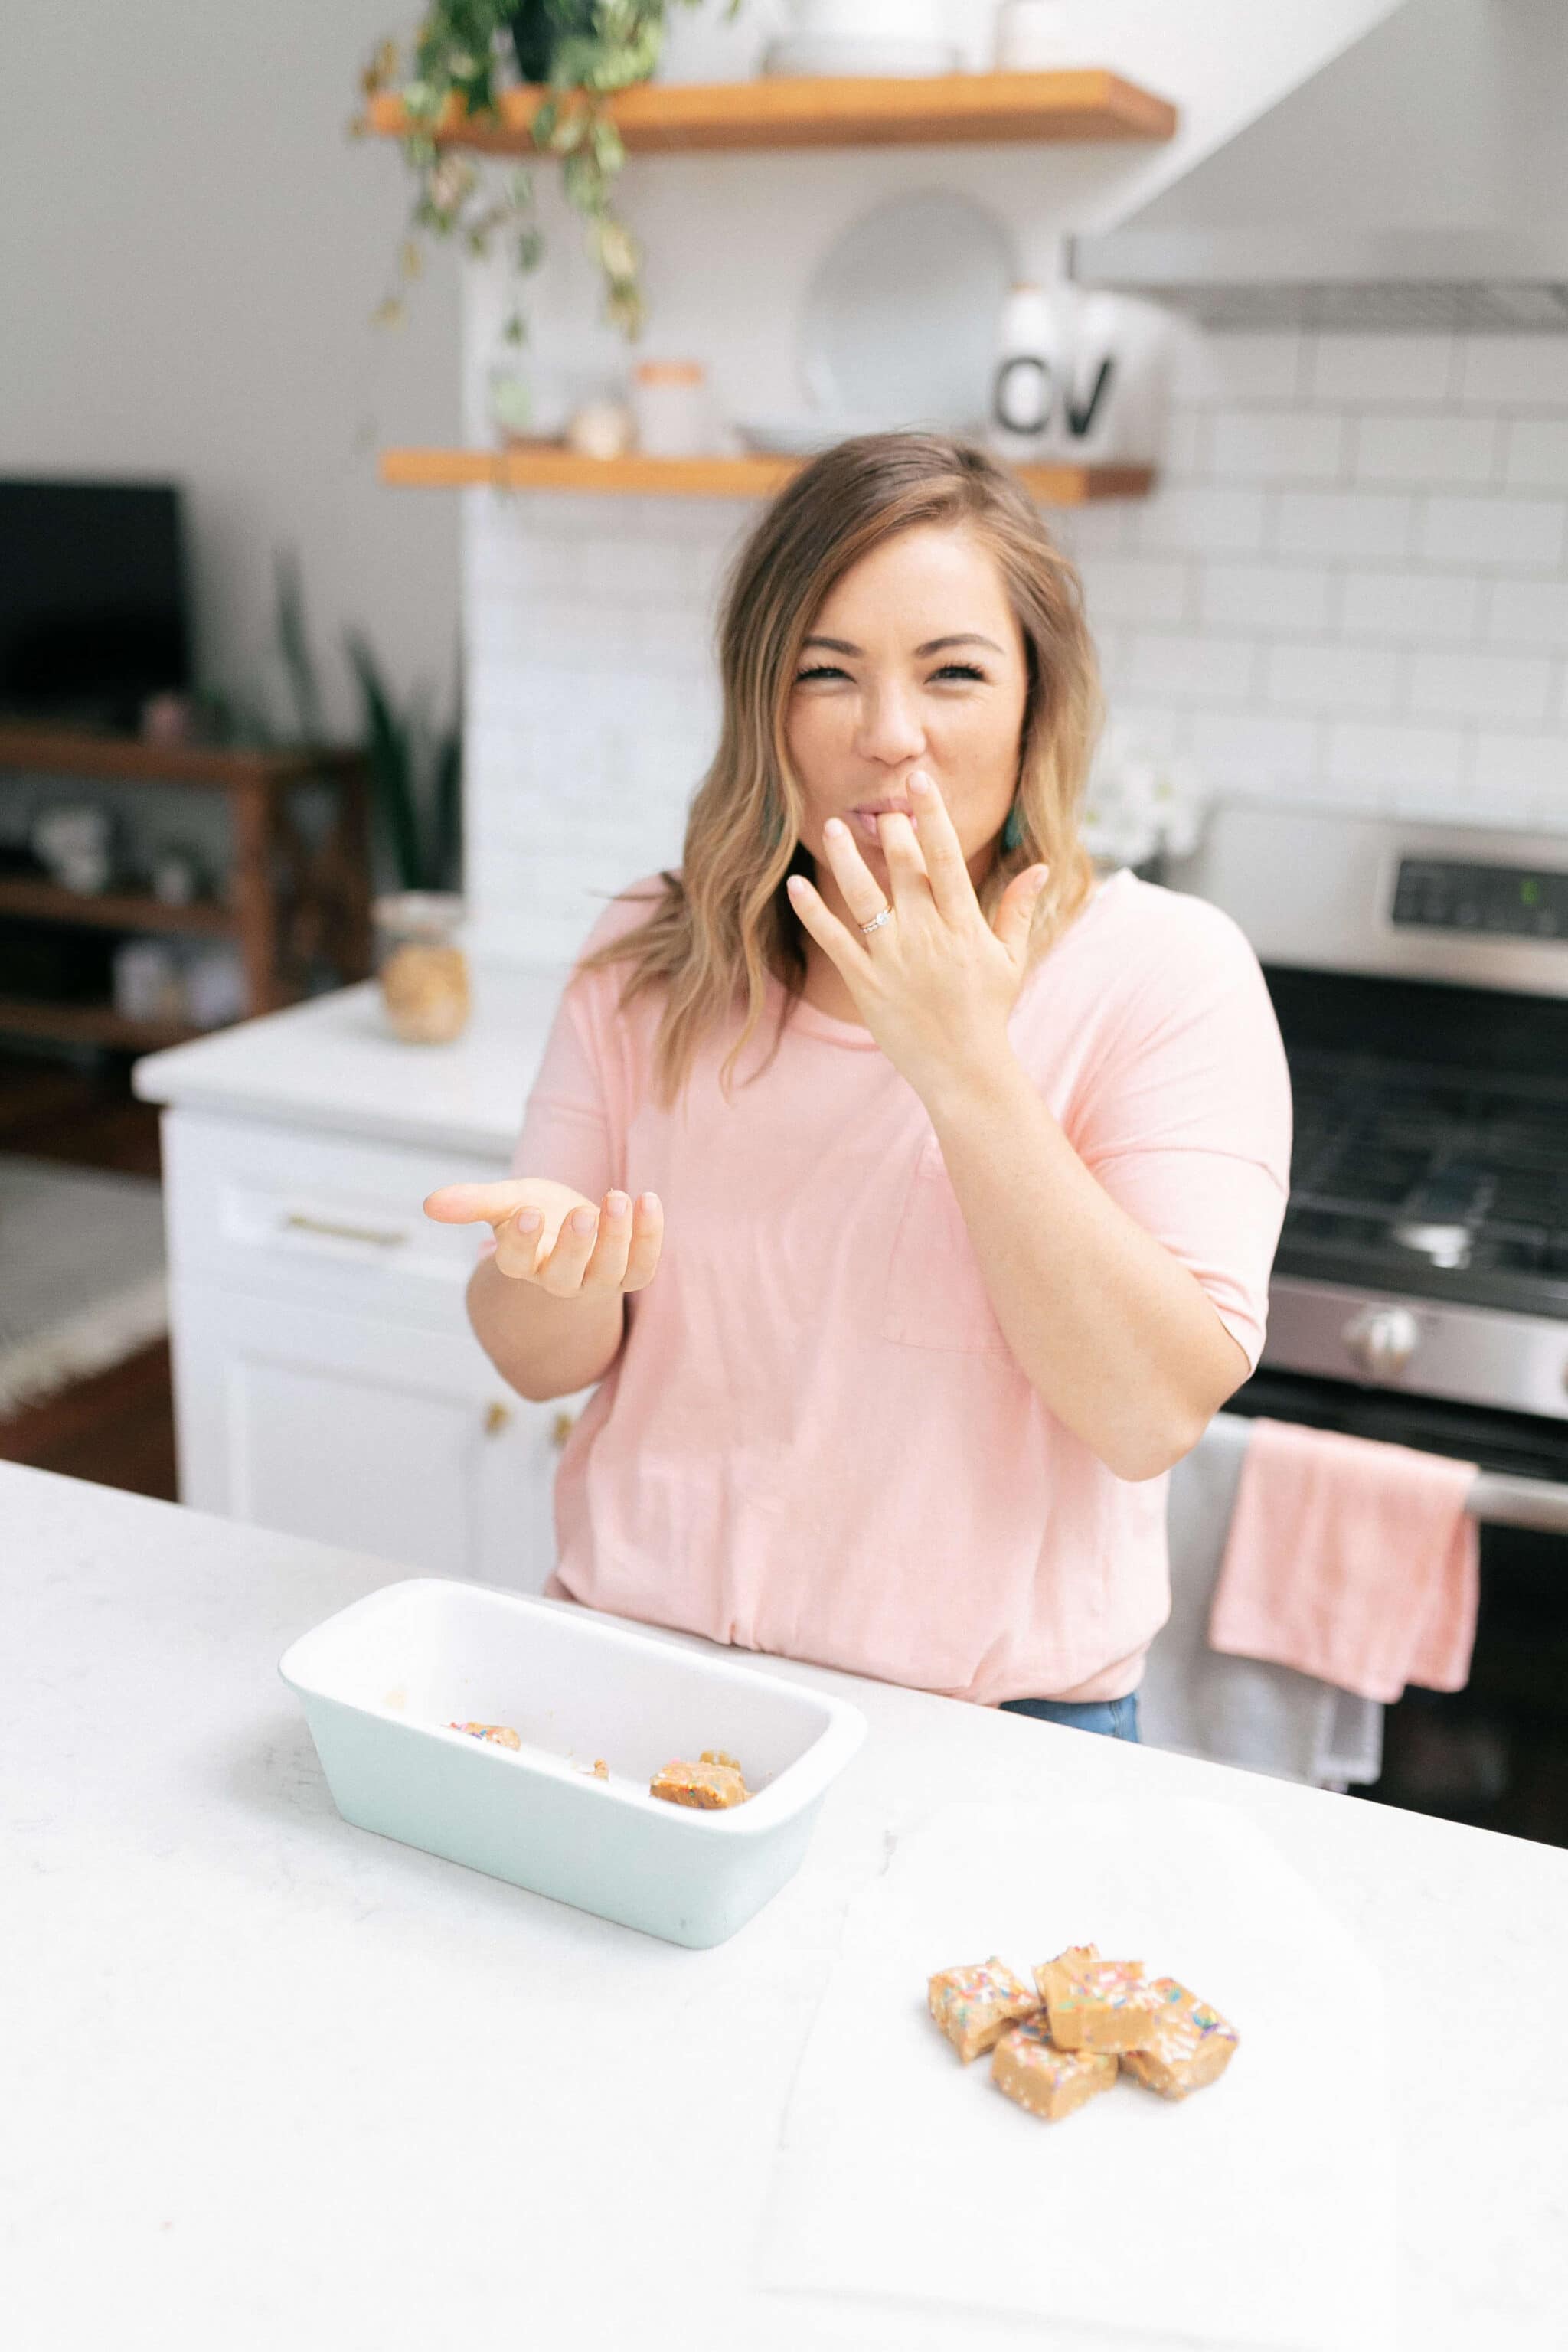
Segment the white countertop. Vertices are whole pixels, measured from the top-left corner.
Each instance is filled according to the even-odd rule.
[[[334,2344],[384,2352],[479,2342],[563,2352],[879,2352],[1106,2342],[941,2312],[764,2294],[749,2286],[750,2252],[795,2065],[832,1962],[847,1900],[885,1861],[888,1830],[956,1795],[983,1799],[1199,1796],[1249,1815],[1374,1955],[1388,1981],[1398,2156],[1404,2345],[1559,2352],[1568,2305],[1568,2061],[1554,2020],[1568,1930],[1568,1853],[894,1688],[770,1660],[765,1669],[843,1692],[866,1711],[871,1738],[828,1798],[800,1874],[729,1944],[700,1953],[667,1946],[347,1825],[331,1806],[301,1714],[275,1671],[296,1635],[406,1569],[104,1488],[0,1463],[0,1654],[11,1669],[0,1726],[11,1836],[0,1857],[9,1992],[0,2077],[7,2158],[0,2250],[13,2341],[33,2352],[212,2342],[234,2352]],[[1520,2002],[1519,2036],[1469,2033],[1467,1994]]]
[[[472,1016],[462,1036],[446,1045],[409,1045],[395,1039],[384,1021],[376,982],[365,982],[141,1058],[133,1067],[132,1087],[144,1099],[406,1142],[510,1157],[530,1086],[568,971],[566,968],[477,964],[471,970]]]

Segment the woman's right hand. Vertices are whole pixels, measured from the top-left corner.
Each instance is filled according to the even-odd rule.
[[[643,1192],[634,1204],[624,1192],[611,1190],[598,1206],[569,1186],[548,1180],[521,1177],[487,1184],[459,1183],[439,1188],[424,1200],[424,1212],[437,1221],[454,1223],[489,1223],[496,1235],[495,1265],[505,1276],[536,1285],[557,1297],[615,1295],[639,1290],[651,1280],[658,1265],[663,1235],[663,1212],[656,1194]]]

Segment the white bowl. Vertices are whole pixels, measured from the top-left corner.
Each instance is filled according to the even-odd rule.
[[[761,1908],[797,1869],[826,1790],[865,1738],[865,1717],[846,1702],[643,1633],[587,1610],[452,1580],[414,1578],[376,1591],[299,1638],[279,1661],[281,1678],[299,1695],[334,1802],[347,1822],[678,1944],[702,1948],[723,1941]],[[706,1813],[652,1798],[647,1784],[660,1766],[707,1748],[734,1754],[756,1794],[740,1807]],[[522,1740],[517,1752],[447,1727],[468,1719],[511,1726]],[[596,1759],[609,1764],[609,1780],[593,1776]]]

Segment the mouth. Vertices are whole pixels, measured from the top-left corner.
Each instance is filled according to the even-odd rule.
[[[858,805],[847,813],[852,827],[860,837],[874,846],[879,845],[879,817],[885,813],[898,813],[909,817],[912,824],[917,822],[909,801],[889,798]]]

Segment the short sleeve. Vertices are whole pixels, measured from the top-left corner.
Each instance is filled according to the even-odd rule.
[[[1076,1150],[1110,1197],[1193,1272],[1255,1371],[1266,1339],[1269,1277],[1289,1196],[1292,1117],[1289,1067],[1261,967],[1245,936],[1227,915],[1202,901],[1171,896],[1171,940],[1137,988],[1125,1017],[1111,1031],[1070,1132]]]
[[[508,1172],[546,1178],[568,1185],[596,1202],[621,1178],[625,1141],[613,1107],[620,1097],[613,1065],[620,1024],[616,1015],[623,972],[612,966],[574,974],[562,994],[527,1102]],[[646,918],[649,908],[650,887],[644,885],[616,899],[595,925],[582,952],[588,953]],[[494,1235],[484,1227],[476,1251],[479,1260],[494,1254]]]

